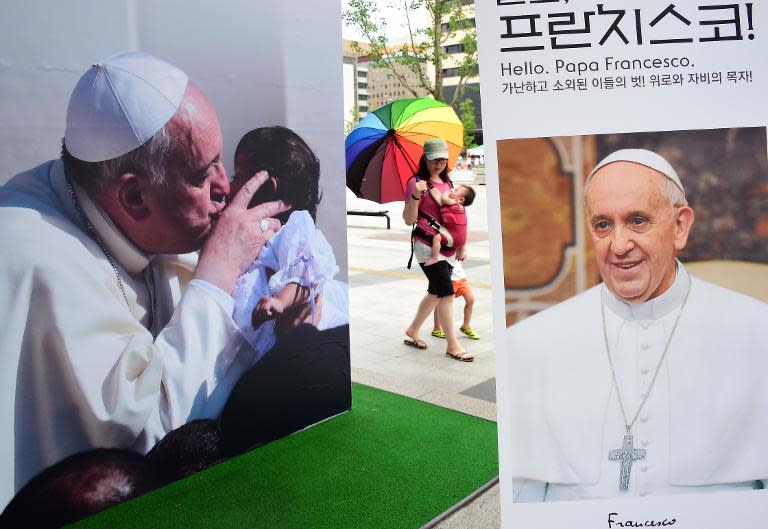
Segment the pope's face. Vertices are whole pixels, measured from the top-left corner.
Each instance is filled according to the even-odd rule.
[[[224,206],[224,199],[229,191],[229,182],[221,160],[222,138],[218,117],[210,102],[197,88],[190,84],[181,107],[171,122],[170,132],[176,136],[181,145],[173,159],[167,165],[166,184],[149,190],[147,199],[152,203],[153,216],[151,230],[158,235],[153,245],[155,250],[164,253],[185,253],[199,249],[210,232],[217,217]]]
[[[587,191],[586,205],[589,228],[594,246],[598,269],[608,289],[626,302],[641,302],[657,297],[670,287],[675,277],[675,254],[684,248],[693,218],[693,211],[687,207],[673,208],[661,190],[666,176],[650,168],[631,162],[620,161],[609,164],[595,173]]]

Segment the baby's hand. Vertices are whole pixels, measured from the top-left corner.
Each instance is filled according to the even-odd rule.
[[[254,329],[258,328],[263,323],[283,313],[285,309],[284,303],[277,298],[269,296],[265,296],[258,302],[252,313],[252,325]]]

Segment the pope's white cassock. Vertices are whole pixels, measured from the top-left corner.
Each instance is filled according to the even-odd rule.
[[[602,284],[507,329],[512,399],[512,472],[516,501],[551,501],[760,488],[768,473],[768,383],[768,304],[690,277],[679,262],[674,283],[665,293],[649,301],[629,304],[614,295]],[[628,422],[632,421],[648,389],[689,287],[691,291],[657,378],[632,429],[634,448],[646,450],[646,458],[632,463],[628,492],[619,492],[619,462],[609,460],[609,451],[621,448],[626,427],[611,376],[601,319],[601,302],[604,306],[607,334]]]
[[[229,295],[207,283],[192,279],[197,260],[196,254],[146,256],[126,239],[81,188],[74,187],[80,204],[114,260],[124,286],[127,305],[113,269],[99,245],[91,238],[68,190],[61,161],[51,161],[16,177],[0,190],[0,245],[4,252],[0,264],[0,456],[0,510],[35,473],[69,455],[93,447],[120,447],[146,451],[167,432],[195,418],[217,416],[237,378],[252,364],[253,350],[244,343],[231,317],[234,302]],[[161,331],[153,338],[150,327]]]

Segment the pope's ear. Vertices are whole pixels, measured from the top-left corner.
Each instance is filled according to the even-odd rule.
[[[123,173],[119,178],[117,184],[117,202],[125,214],[135,221],[141,221],[147,218],[150,214],[150,210],[147,201],[147,195],[146,182],[133,173]]]
[[[675,216],[675,248],[678,252],[685,248],[692,225],[694,221],[694,213],[692,209],[686,205],[677,209]]]

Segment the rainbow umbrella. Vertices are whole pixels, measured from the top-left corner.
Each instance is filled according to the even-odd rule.
[[[357,196],[381,203],[404,200],[406,183],[417,170],[425,141],[432,138],[443,138],[448,144],[449,168],[453,166],[463,147],[463,125],[452,108],[444,103],[426,98],[398,99],[367,114],[348,135],[345,144],[347,185]]]

